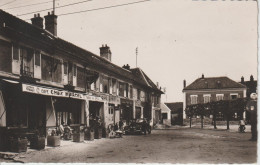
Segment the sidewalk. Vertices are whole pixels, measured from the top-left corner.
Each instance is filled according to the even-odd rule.
[[[35,152],[51,150],[57,148],[61,148],[65,146],[71,146],[77,144],[87,144],[94,143],[98,141],[102,141],[108,138],[103,138],[101,139],[96,139],[92,141],[76,142],[71,141],[73,140],[61,140],[60,145],[61,146],[55,147],[51,147],[46,145],[44,149],[40,150],[35,149],[31,149],[28,145],[27,152],[16,153],[14,152],[0,152],[0,158],[12,160],[17,160],[17,159],[26,157],[25,155],[30,153]],[[45,144],[47,144],[47,140],[46,138]]]

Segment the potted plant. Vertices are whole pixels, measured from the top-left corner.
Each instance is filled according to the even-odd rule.
[[[41,134],[40,134],[38,130],[36,130],[34,135],[30,137],[30,148],[40,150],[45,148],[45,136]]]
[[[47,145],[50,146],[54,147],[59,146],[60,146],[60,136],[59,132],[55,129],[52,129],[50,134],[48,134],[47,139]]]
[[[23,137],[25,138],[19,137],[15,137],[11,136],[10,138],[9,136],[9,140],[10,150],[11,152],[15,152],[19,153],[22,152],[26,152],[27,150],[27,146],[28,142],[27,138]]]
[[[84,139],[86,140],[93,141],[94,139],[94,128],[90,127],[86,127],[84,131],[85,133]]]
[[[73,135],[73,142],[83,142],[84,140],[84,126],[81,126],[77,127],[75,130],[74,128]]]

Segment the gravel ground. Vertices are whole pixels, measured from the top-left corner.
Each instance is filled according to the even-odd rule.
[[[257,142],[248,141],[252,135],[248,132],[244,133],[232,132],[221,129],[216,130],[192,128],[179,128],[175,127],[167,130],[153,130],[151,135],[129,135],[122,138],[110,139],[101,139],[93,141],[86,141],[83,143],[79,143],[67,142],[68,145],[55,148],[49,148],[45,150],[25,153],[19,155],[16,159],[17,161],[26,162],[44,162],[48,163],[52,162],[71,163],[79,162],[90,163],[215,163],[256,163],[257,159],[256,153],[257,149]]]

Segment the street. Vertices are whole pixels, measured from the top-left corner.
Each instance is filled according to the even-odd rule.
[[[256,154],[257,148],[256,149],[257,142],[248,141],[252,135],[248,132],[244,133],[230,132],[223,130],[215,130],[192,128],[173,128],[175,129],[163,130],[153,130],[151,135],[133,135],[123,136],[123,138],[109,139],[102,139],[91,141],[86,141],[83,143],[71,143],[70,145],[38,151],[24,153],[15,158],[16,161],[26,162],[54,162],[69,163],[67,162],[104,163],[255,163],[257,158]]]

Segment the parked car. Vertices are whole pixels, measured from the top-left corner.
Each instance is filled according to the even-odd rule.
[[[146,121],[148,120],[144,118],[139,118],[141,119],[131,120],[129,121],[129,125],[125,126],[124,129],[125,134],[145,134],[145,136],[147,132],[149,134],[151,133],[151,129],[150,122]]]

